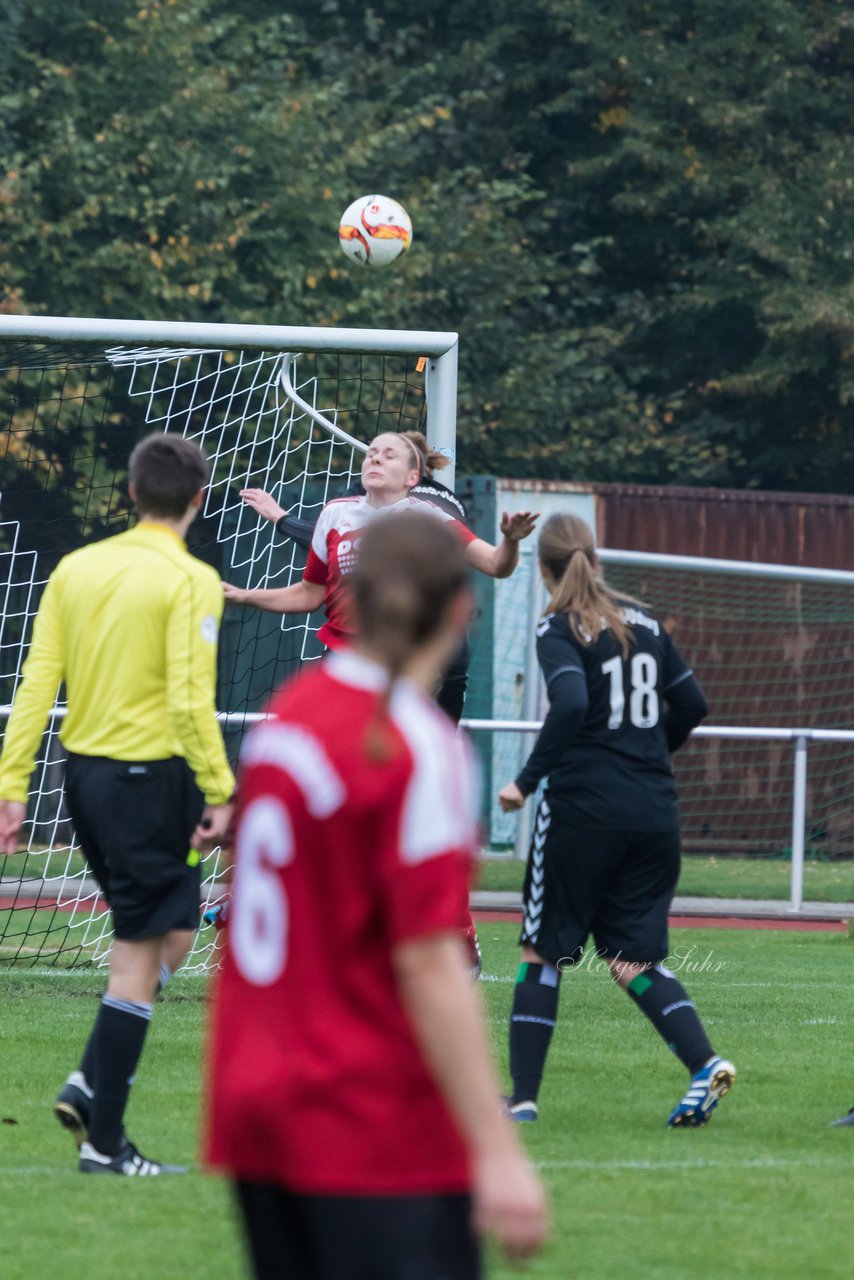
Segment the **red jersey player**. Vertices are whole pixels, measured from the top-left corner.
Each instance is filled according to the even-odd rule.
[[[447,523],[461,541],[469,565],[491,577],[509,577],[518,562],[519,542],[531,533],[538,516],[526,511],[502,515],[502,541],[496,546],[476,537],[467,526],[437,506],[409,496],[422,477],[424,461],[419,449],[402,433],[385,433],[376,437],[365,454],[361,475],[365,496],[333,500],[323,509],[317,523],[302,581],[289,587],[265,589],[244,589],[224,584],[226,604],[251,606],[267,611],[282,613],[312,612],[324,605],[327,618],[318,635],[329,648],[339,648],[351,642],[355,628],[348,602],[347,583],[357,560],[359,542],[369,523],[398,511],[429,511],[437,521]]]
[[[422,432],[409,429],[399,434],[417,448],[422,456],[422,480],[410,490],[410,496],[431,503],[467,525],[469,521],[465,505],[454,492],[437,478],[436,473],[450,464],[450,458],[438,449],[432,448]],[[304,519],[294,515],[281,506],[271,492],[256,488],[247,488],[239,491],[243,502],[264,520],[271,522],[282,538],[291,540],[307,554],[318,518]],[[435,696],[438,704],[455,723],[459,723],[463,712],[470,660],[469,645],[465,641],[444,673],[442,682]],[[360,478],[343,497],[365,496]]]
[[[518,561],[520,541],[532,532],[538,516],[526,511],[501,516],[502,541],[496,546],[476,537],[468,527],[445,510],[410,494],[424,477],[425,457],[406,433],[383,433],[373,440],[366,453],[360,477],[366,494],[334,500],[324,507],[315,526],[303,579],[290,587],[266,589],[242,589],[224,583],[226,603],[282,613],[312,612],[324,604],[326,619],[318,636],[331,650],[349,646],[356,630],[349,599],[349,581],[356,564],[360,539],[373,521],[400,512],[429,512],[434,519],[447,525],[461,542],[468,565],[492,577],[510,577]],[[481,954],[473,921],[469,918],[464,930],[470,955],[472,977],[478,978],[481,968]],[[437,690],[442,683],[443,671],[437,678]]]
[[[534,1251],[546,1234],[542,1192],[502,1114],[477,998],[468,984],[458,929],[466,910],[469,865],[476,848],[477,791],[469,748],[425,694],[464,631],[470,608],[464,557],[454,534],[430,516],[414,513],[375,524],[365,533],[353,584],[359,638],[354,649],[336,653],[275,695],[268,719],[247,738],[242,765],[231,927],[213,1006],[207,1157],[235,1179],[257,1280],[287,1275],[295,1280],[353,1280],[357,1278],[473,1280],[480,1275],[478,1236],[488,1230],[516,1257]]]

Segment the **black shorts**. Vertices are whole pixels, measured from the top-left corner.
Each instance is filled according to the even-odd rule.
[[[273,1184],[238,1181],[235,1189],[243,1218],[255,1280],[479,1280],[482,1274],[480,1248],[472,1227],[471,1197],[461,1194],[372,1197],[306,1195],[293,1193]]]
[[[551,964],[567,966],[577,962],[591,933],[600,955],[638,962],[659,962],[668,955],[668,914],[679,876],[680,846],[678,829],[650,832],[631,832],[584,829],[561,819],[544,795],[537,809],[523,895],[524,920],[519,944],[529,946]]]
[[[66,796],[69,812],[86,859],[112,911],[116,938],[137,941],[161,935],[173,929],[195,929],[199,923],[200,867],[188,865],[191,836],[203,812],[204,799],[185,760],[179,757],[145,762],[128,762],[69,753],[66,769]]]

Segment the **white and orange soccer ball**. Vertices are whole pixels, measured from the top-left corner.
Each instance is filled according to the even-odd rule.
[[[374,194],[361,197],[350,204],[342,216],[339,226],[339,242],[344,253],[364,265],[373,267],[389,265],[407,251],[412,241],[412,224],[409,215],[400,203],[386,196]]]

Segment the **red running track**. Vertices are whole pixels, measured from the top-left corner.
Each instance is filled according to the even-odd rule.
[[[670,926],[676,928],[711,928],[765,930],[809,931],[847,933],[850,927],[846,921],[793,919],[789,917],[772,917],[698,916],[679,915],[670,917]],[[72,911],[76,904],[72,902],[59,904],[54,900],[39,899],[35,896],[0,897],[0,910],[54,907],[61,911]],[[476,921],[520,923],[521,917],[519,911],[475,911],[472,916]],[[95,905],[100,910],[107,905],[99,900]],[[87,905],[93,905],[88,899]]]
[[[671,916],[669,922],[672,928],[714,928],[834,932],[847,933],[849,927],[847,921],[819,920],[807,920],[787,918],[766,918],[723,916]],[[475,921],[492,922],[521,922],[520,912],[505,911],[476,911],[472,913]]]

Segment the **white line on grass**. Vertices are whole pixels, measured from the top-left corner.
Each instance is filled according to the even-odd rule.
[[[780,989],[784,984],[786,989],[807,988],[835,989],[849,991],[851,983],[841,981],[801,982],[777,982],[765,981],[731,982],[724,976],[719,979],[729,989],[752,989],[757,988]],[[497,975],[482,973],[480,982],[507,984],[515,983],[515,976],[509,975]],[[567,978],[571,975],[572,969],[565,970]],[[718,974],[712,976],[718,979]]]
[[[851,1168],[850,1159],[818,1159],[762,1157],[730,1160],[704,1158],[680,1160],[608,1160],[600,1161],[592,1159],[548,1160],[534,1162],[536,1167],[543,1170],[614,1171],[624,1170],[655,1171],[726,1169],[784,1169],[807,1166],[815,1168]],[[40,1177],[80,1177],[79,1171],[75,1167],[39,1166],[13,1166],[0,1166],[0,1178],[29,1176]],[[191,1164],[188,1171],[195,1172]]]
[[[0,1167],[0,1178],[28,1176],[59,1178],[79,1178],[81,1175],[78,1168],[72,1165],[71,1167],[43,1166],[14,1166]],[[187,1170],[191,1173],[196,1171],[196,1165],[187,1165]]]
[[[728,988],[774,988],[779,989],[784,985],[786,989],[811,988],[850,990],[850,982],[824,980],[811,982],[791,981],[733,982],[726,982]]]
[[[535,1162],[538,1169],[560,1169],[586,1171],[630,1170],[653,1171],[686,1170],[695,1169],[702,1170],[715,1168],[726,1169],[740,1168],[747,1169],[783,1169],[807,1165],[817,1168],[851,1168],[850,1159],[817,1159],[762,1157],[730,1160],[713,1160],[705,1158],[682,1160],[624,1160],[600,1161],[589,1159],[563,1160],[548,1160]]]

